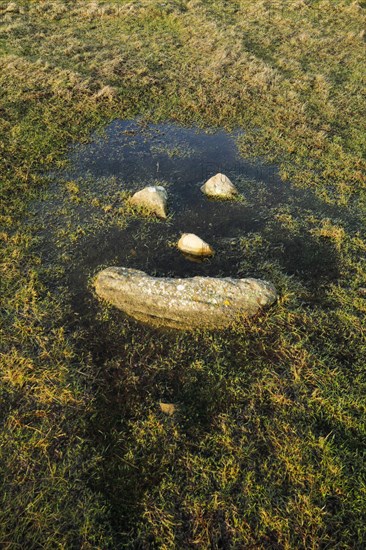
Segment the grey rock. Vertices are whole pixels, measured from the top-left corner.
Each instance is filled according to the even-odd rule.
[[[228,327],[241,316],[253,316],[261,309],[274,303],[277,297],[277,292],[273,285],[265,281],[252,278],[242,279],[201,277],[185,278],[159,278],[150,276],[141,271],[122,267],[113,267],[102,270],[97,276],[95,283],[96,294],[137,320],[154,325],[186,330],[198,328],[204,328],[211,329]]]
[[[225,199],[229,199],[237,194],[237,189],[227,176],[221,173],[219,173],[212,177],[201,187],[201,191],[208,196]]]
[[[161,218],[165,219],[167,216],[167,201],[168,197],[165,188],[161,186],[148,186],[140,191],[136,192],[129,200],[131,204],[145,211],[149,214],[154,214]]]

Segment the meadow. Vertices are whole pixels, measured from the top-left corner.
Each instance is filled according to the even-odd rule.
[[[365,312],[366,262],[365,3],[342,0],[251,0],[83,1],[56,0],[0,2],[1,313],[0,398],[0,547],[5,548],[90,548],[359,549],[366,545],[366,441]],[[114,119],[135,119],[244,131],[239,142],[241,156],[275,163],[284,182],[312,196],[317,212],[284,204],[273,210],[264,231],[254,231],[240,240],[244,269],[274,281],[281,295],[275,308],[222,332],[178,332],[157,330],[135,323],[96,299],[92,291],[93,272],[88,273],[88,311],[76,310],[68,279],[70,267],[80,260],[84,242],[99,225],[127,227],[135,219],[111,184],[106,185],[106,196],[95,197],[88,185],[59,181],[66,205],[95,201],[93,224],[73,223],[71,205],[48,222],[59,230],[51,248],[40,236],[40,221],[32,205],[48,199],[52,172],[66,168],[69,144],[83,144]],[[288,249],[297,244],[288,262],[273,245],[273,235]],[[315,260],[332,268],[309,278],[305,267],[313,265]],[[178,404],[174,416],[164,415],[159,408],[160,399]],[[296,249],[306,258],[303,274],[297,267]]]

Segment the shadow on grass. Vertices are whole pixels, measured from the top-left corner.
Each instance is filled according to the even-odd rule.
[[[269,355],[272,336],[268,331],[261,335],[250,329],[235,335],[228,331],[212,335],[200,333],[186,334],[149,328],[126,318],[124,314],[99,303],[86,286],[85,272],[96,269],[99,261],[98,253],[91,257],[87,251],[95,251],[95,242],[93,237],[88,244],[82,247],[81,269],[69,272],[69,284],[72,291],[72,306],[79,317],[78,328],[82,330],[81,354],[90,354],[92,367],[98,371],[96,391],[97,399],[95,413],[90,423],[90,439],[103,458],[97,480],[93,480],[93,488],[102,493],[109,504],[117,540],[130,540],[132,533],[141,520],[146,500],[169,474],[184,445],[197,448],[197,454],[210,452],[199,449],[199,442],[218,427],[214,423],[221,414],[232,414],[232,402],[238,399],[243,407],[246,399],[238,398],[233,387],[233,380],[237,379],[239,394],[245,386],[245,396],[262,381],[261,365],[279,360]],[[236,273],[274,280],[281,292],[281,277],[293,278],[306,289],[307,303],[315,306],[323,301],[328,285],[336,281],[339,275],[338,251],[331,240],[316,238],[304,229],[295,235],[275,220],[269,227],[263,226],[263,238],[258,244],[255,240],[248,253],[239,245],[230,252],[224,244],[218,252],[221,258],[216,268],[220,276],[231,276]],[[212,264],[201,265],[171,261],[169,275],[192,276],[204,271],[212,276]],[[118,253],[117,240],[108,241],[105,234],[103,248],[105,264],[114,261]],[[165,416],[159,409],[159,401],[177,404],[178,410],[173,418]],[[149,258],[156,273],[164,274],[159,250],[150,252]],[[260,404],[260,411],[264,418],[270,419],[274,413],[272,405],[269,401]],[[143,252],[133,256],[132,267],[143,269]],[[252,422],[250,429],[256,430],[256,421]],[[260,442],[256,441],[257,450],[260,455]],[[126,261],[120,255],[120,263],[126,265]],[[271,452],[266,444],[264,454]],[[169,253],[176,255],[173,248]]]
[[[141,523],[146,504],[161,484],[183,475],[182,460],[189,453],[208,461],[222,452],[202,443],[221,430],[219,418],[230,417],[233,445],[245,427],[248,439],[248,463],[243,458],[243,471],[252,469],[261,480],[261,463],[274,451],[266,434],[277,420],[278,409],[267,382],[279,385],[273,391],[281,402],[289,403],[297,410],[300,392],[289,373],[297,360],[298,348],[290,339],[307,330],[301,315],[306,304],[307,311],[328,308],[327,295],[330,286],[338,281],[343,264],[339,246],[339,227],[350,222],[341,209],[325,204],[310,192],[292,188],[275,176],[268,182],[259,177],[238,179],[243,199],[240,203],[209,201],[199,192],[196,169],[187,151],[181,170],[163,151],[160,157],[148,157],[147,175],[157,160],[178,179],[169,190],[175,201],[172,219],[164,223],[129,217],[121,224],[114,223],[113,212],[123,208],[118,180],[112,195],[108,197],[109,181],[95,182],[95,195],[88,195],[90,184],[71,185],[62,200],[67,202],[73,196],[70,230],[75,237],[75,225],[85,228],[84,236],[72,242],[64,283],[70,299],[71,311],[67,326],[79,334],[78,342],[80,358],[93,371],[95,406],[89,425],[89,439],[101,456],[99,468],[90,482],[94,490],[103,494],[110,509],[117,546],[139,540],[138,527]],[[92,292],[90,279],[97,271],[108,265],[119,265],[143,270],[153,275],[179,277],[205,276],[224,277],[258,277],[274,282],[282,298],[287,293],[294,294],[294,300],[283,308],[279,305],[235,330],[216,333],[195,332],[191,334],[152,329],[126,318],[124,314],[99,302]],[[212,244],[216,252],[213,258],[202,263],[190,262],[178,252],[174,245],[181,233],[189,230],[196,233]],[[101,210],[97,229],[87,217],[86,208],[94,201],[98,204],[104,199],[108,214]],[[102,170],[123,169],[123,157],[117,155],[117,159],[95,167]],[[172,417],[164,415],[159,408],[159,401],[176,404],[178,410]],[[217,520],[222,526],[221,547],[227,547],[224,520],[218,511]],[[285,501],[288,497],[279,480],[278,497]],[[225,142],[230,155],[231,162],[235,159],[232,143]],[[321,231],[323,219],[331,222],[331,230]],[[52,210],[46,202],[44,208],[48,216],[55,217]],[[307,430],[305,408],[300,424]],[[291,325],[291,307],[298,326]],[[276,534],[268,532],[268,540],[276,541]],[[55,248],[51,236],[48,243],[49,249]],[[296,424],[297,420],[290,416],[286,421]],[[154,538],[150,538],[149,547],[154,547]],[[83,160],[89,166],[89,155]],[[240,445],[234,452],[242,452]]]

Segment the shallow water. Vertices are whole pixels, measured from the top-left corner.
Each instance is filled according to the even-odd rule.
[[[335,253],[326,241],[322,245],[308,234],[293,233],[275,220],[277,213],[286,212],[298,217],[314,212],[326,215],[328,207],[318,201],[311,193],[295,189],[280,179],[276,167],[246,160],[240,157],[237,145],[238,133],[230,134],[224,131],[207,132],[194,128],[187,128],[172,124],[146,124],[142,122],[116,120],[109,125],[101,135],[92,136],[90,143],[74,146],[70,149],[68,169],[53,175],[54,182],[46,199],[36,206],[43,241],[41,247],[42,253],[50,261],[56,261],[54,251],[61,255],[67,248],[69,256],[67,272],[68,286],[72,290],[74,307],[78,310],[85,310],[85,299],[90,300],[88,277],[104,266],[117,265],[140,269],[154,275],[187,277],[198,275],[243,277],[248,276],[263,277],[267,274],[251,259],[251,244],[243,247],[243,240],[250,239],[255,235],[263,235],[270,244],[269,260],[279,262],[285,274],[300,276],[305,281],[324,279],[335,280],[338,274]],[[169,197],[169,220],[161,221],[135,216],[126,223],[118,223],[118,207],[125,199],[120,193],[134,191],[155,183],[166,185]],[[200,186],[210,177],[219,172],[225,173],[237,186],[241,195],[241,201],[219,201],[207,199],[200,190]],[[193,262],[178,251],[175,244],[183,232],[196,233],[214,248],[215,256],[202,262]],[[65,183],[69,181],[79,182],[77,195],[65,193]],[[105,212],[94,207],[94,200],[106,200],[111,211]],[[63,235],[65,225],[73,236],[66,246]]]

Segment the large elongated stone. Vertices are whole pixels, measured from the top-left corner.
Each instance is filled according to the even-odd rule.
[[[177,278],[159,278],[150,276],[141,271],[122,267],[113,267],[102,270],[98,275],[95,282],[95,288],[98,295],[126,313],[138,320],[155,325],[187,330],[197,328],[205,328],[210,329],[227,327],[240,316],[253,316],[261,309],[274,303],[277,297],[277,292],[273,285],[263,280],[251,278],[244,279],[197,277],[183,279]]]

